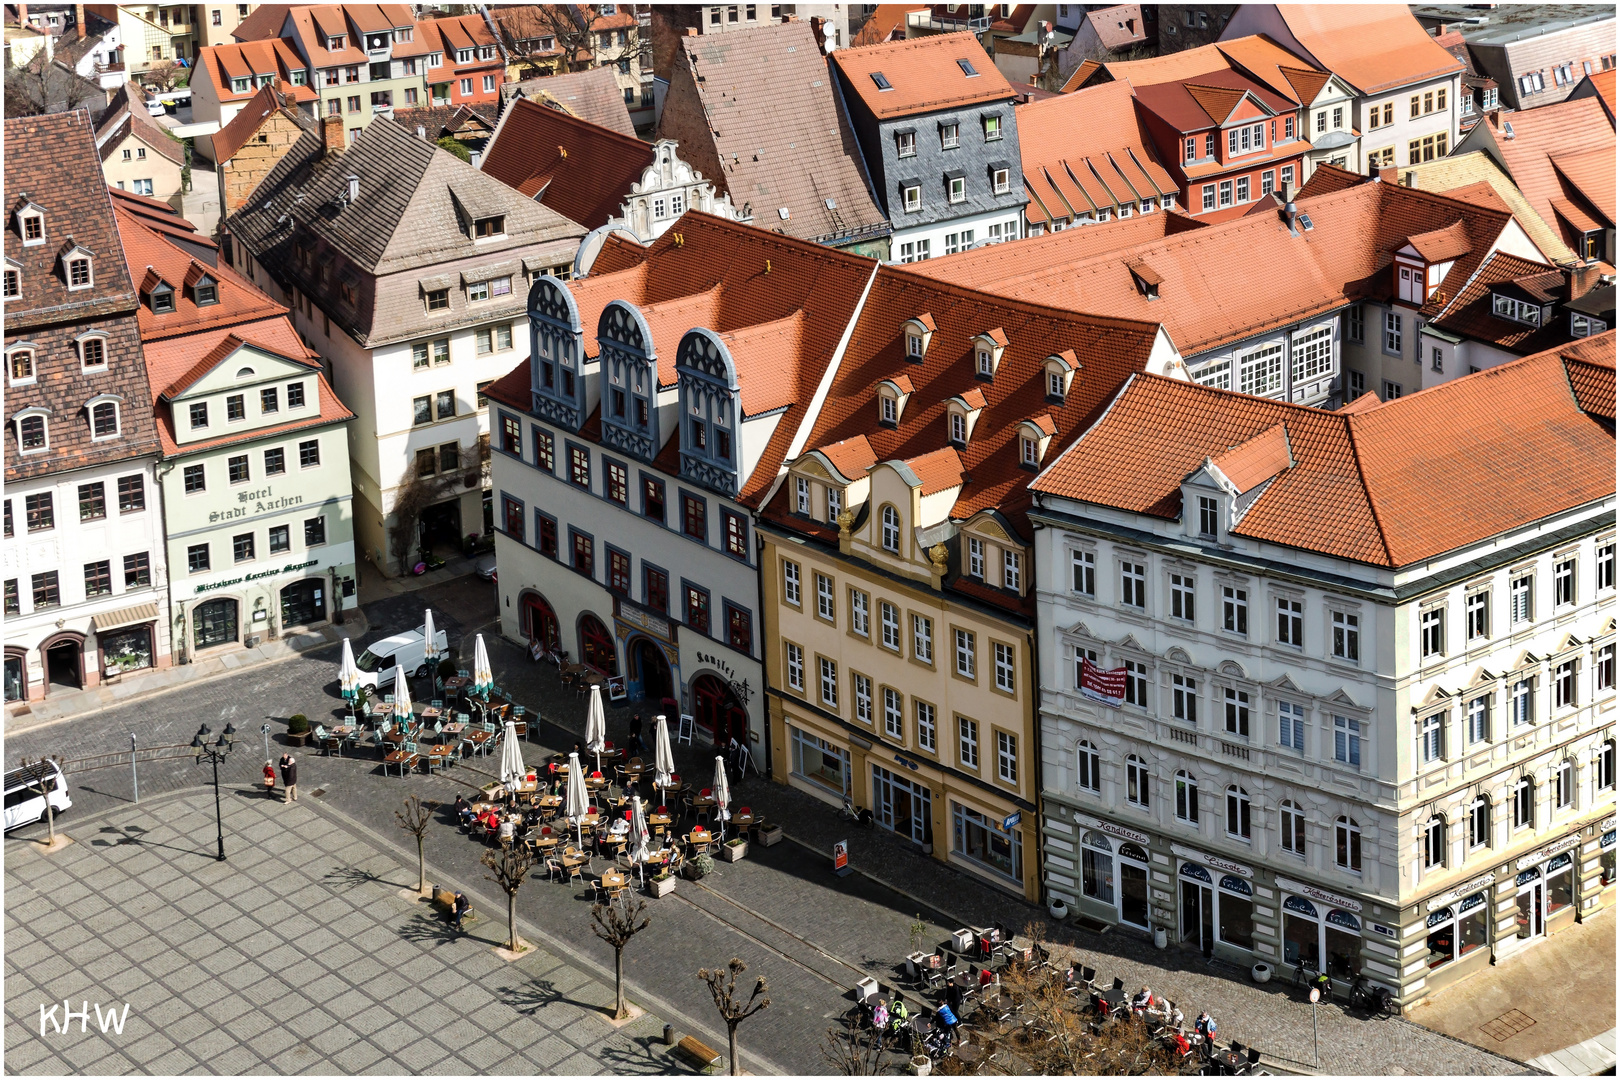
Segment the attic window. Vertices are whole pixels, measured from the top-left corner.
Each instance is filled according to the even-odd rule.
[[[1308,214],[1304,213],[1300,213],[1297,219],[1299,224],[1304,231],[1310,231],[1315,227]]]
[[[1039,444],[1035,439],[1022,434],[1019,439],[1020,451],[1020,461],[1022,465],[1031,467],[1038,466],[1040,462]]]
[[[880,91],[889,91],[893,89],[892,85],[887,78],[882,72],[872,72],[871,77]]]
[[[7,299],[18,298],[21,293],[21,271],[7,266],[4,271],[4,284],[3,297]]]
[[[329,37],[327,45],[329,51],[338,51],[343,50],[346,46],[346,35],[335,35]]]
[[[477,219],[474,224],[474,234],[476,239],[496,237],[504,235],[504,215]]]
[[[66,268],[68,287],[70,291],[87,288],[93,286],[93,277],[90,257],[83,255],[66,259]]]
[[[35,212],[19,214],[19,224],[24,246],[32,246],[41,244],[45,241],[44,219],[42,214]]]
[[[219,303],[217,285],[212,278],[203,275],[194,286],[194,301],[198,307],[213,305]]]
[[[155,314],[172,313],[175,309],[175,300],[173,288],[166,284],[159,284],[153,288],[149,295],[151,309]]]
[[[920,361],[924,358],[925,344],[923,335],[919,333],[906,333],[906,354],[909,359]]]
[[[1542,307],[1514,298],[1492,293],[1493,315],[1534,327],[1540,327],[1542,319]]]
[[[966,77],[977,77],[979,73],[975,69],[969,59],[958,59],[956,62]]]

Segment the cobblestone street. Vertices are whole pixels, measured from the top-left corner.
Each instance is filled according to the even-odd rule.
[[[927,948],[957,926],[1040,922],[1063,953],[1073,949],[1106,980],[1117,975],[1133,986],[1144,982],[1180,1003],[1189,1016],[1206,1007],[1220,1020],[1222,1035],[1255,1046],[1283,1070],[1359,1074],[1460,1074],[1525,1072],[1523,1065],[1399,1019],[1370,1023],[1333,1005],[1320,1009],[1320,1066],[1312,1061],[1310,1007],[1281,989],[1253,986],[1243,973],[1115,933],[1101,935],[1051,923],[1041,909],[924,856],[883,831],[844,833],[834,810],[800,793],[752,775],[734,786],[733,800],[783,825],[791,842],[751,849],[747,860],[721,866],[701,883],[682,881],[672,897],[648,901],[653,924],[625,953],[630,997],[657,1016],[718,1046],[725,1041],[696,969],[739,956],[770,981],[772,1008],[744,1024],[740,1034],[747,1069],[760,1072],[823,1072],[818,1046],[831,1022],[850,1006],[846,990],[865,974],[891,983],[908,946],[908,925],[921,914]],[[321,843],[364,836],[396,846],[387,859],[409,866],[414,855],[392,814],[407,793],[448,803],[483,780],[494,763],[478,760],[436,776],[385,777],[370,750],[342,758],[304,754],[298,806],[283,807],[252,792],[263,754],[259,724],[270,722],[274,756],[288,715],[301,710],[317,723],[338,711],[335,648],[81,719],[27,730],[8,739],[10,753],[84,755],[127,746],[128,731],[140,731],[143,744],[187,742],[199,723],[237,724],[241,748],[227,763],[228,805],[295,825],[299,842],[312,839],[307,822],[322,823]],[[524,751],[530,762],[582,738],[585,699],[560,691],[554,668],[534,663],[487,626],[488,585],[469,578],[434,588],[429,598],[454,647],[483,626],[497,681],[541,716]],[[595,985],[611,970],[612,952],[590,934],[586,892],[536,879],[521,890],[517,905],[539,944]],[[162,791],[196,790],[204,771],[184,760],[141,765],[141,809],[129,807],[129,769],[108,769],[72,778],[75,807],[59,825],[83,845],[76,820],[107,809],[137,815]],[[505,909],[477,860],[484,849],[455,830],[444,813],[426,838],[430,878],[468,891],[481,913]],[[366,605],[375,638],[416,623],[425,596],[416,593]],[[212,840],[212,821],[193,814],[171,826],[189,841],[165,856],[199,863],[198,876],[214,864],[198,852]],[[328,872],[334,860],[330,852],[298,863],[283,854],[261,889],[308,912],[277,884],[280,866],[298,867],[300,889]],[[421,945],[394,937],[387,948],[411,951],[370,957],[397,972],[414,962]],[[856,874],[837,879],[830,871],[830,844],[847,837]],[[676,762],[693,777],[713,770],[706,749],[680,746]],[[301,948],[312,927],[282,921],[291,911],[258,919]],[[8,893],[8,925],[31,928],[39,916]],[[623,740],[630,710],[611,709],[607,736]],[[182,905],[169,913],[186,935],[200,931]],[[43,827],[11,833],[7,852],[25,846]],[[53,856],[11,856],[42,864],[76,854],[78,843]],[[56,895],[29,881],[44,905]],[[13,991],[9,998],[31,1011],[36,1005]],[[226,844],[246,842],[230,823]],[[37,1015],[13,1015],[37,1032]],[[83,997],[95,974],[80,975]],[[347,1072],[334,1058],[325,1069]],[[342,821],[359,827],[345,837]]]

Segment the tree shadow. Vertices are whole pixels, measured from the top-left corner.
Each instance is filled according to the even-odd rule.
[[[363,885],[382,883],[384,879],[379,874],[359,867],[344,867],[340,866],[333,869],[323,876],[322,883],[334,890],[340,889],[346,892]]]
[[[655,1048],[662,1045],[661,1038],[650,1036],[630,1037],[626,1046],[602,1046],[599,1051],[599,1058],[610,1075],[637,1075],[666,1074],[674,1072],[690,1073],[694,1071],[668,1053],[661,1053]]]
[[[441,915],[430,915],[418,914],[395,931],[402,940],[417,944],[429,944],[436,948],[467,939],[493,946],[501,942],[480,937],[465,929],[458,930]]]
[[[584,1010],[611,1015],[612,1004],[605,1006],[572,998],[560,991],[551,980],[531,976],[523,985],[496,987],[497,999],[514,1010],[528,1016],[533,1016],[542,1009],[556,1004],[568,1004]]]
[[[211,859],[218,857],[216,852],[184,848],[145,839],[146,830],[137,826],[129,826],[121,827],[105,826],[98,830],[99,836],[89,841],[90,846],[102,848],[134,845],[152,848],[161,848],[189,855],[204,855]]]

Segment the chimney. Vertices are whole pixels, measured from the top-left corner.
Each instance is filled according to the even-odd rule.
[[[343,118],[339,116],[326,116],[321,119],[323,144],[328,156],[340,153],[345,149],[345,136],[343,126]]]
[[[1580,298],[1598,284],[1599,278],[1598,264],[1595,259],[1580,261],[1563,268],[1564,284],[1564,294],[1563,299],[1566,303]]]
[[[1379,168],[1377,172],[1377,179],[1381,182],[1389,184],[1395,184],[1399,183],[1398,174],[1398,169],[1393,166],[1385,166]]]
[[[685,36],[690,37],[694,37],[699,35],[699,31],[697,27],[685,27]]]
[[[82,40],[86,37],[86,27],[85,22],[86,18],[84,4],[74,4],[74,12],[76,32],[77,39]]]
[[[1292,235],[1296,232],[1297,207],[1295,201],[1294,185],[1290,182],[1282,185],[1277,194],[1280,204],[1279,215]]]

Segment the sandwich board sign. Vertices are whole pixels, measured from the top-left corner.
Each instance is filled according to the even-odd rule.
[[[848,864],[848,840],[842,840],[835,843],[832,850],[833,858],[833,868],[838,877],[846,876],[853,871]]]

